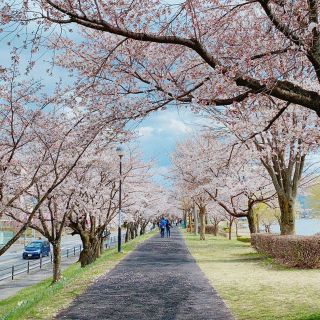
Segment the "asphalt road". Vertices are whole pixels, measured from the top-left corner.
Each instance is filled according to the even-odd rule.
[[[13,280],[10,278],[0,281],[0,300],[7,298],[15,294],[21,289],[37,283],[40,281],[52,276],[52,264],[50,263],[44,264],[40,270],[40,263],[39,259],[32,259],[29,264],[35,268],[28,274],[24,272],[15,276]],[[24,246],[23,244],[14,244],[9,250],[0,257],[0,275],[2,276],[10,273],[12,265],[16,266],[14,270],[25,270],[28,262],[22,259],[22,253]],[[62,240],[62,253],[67,249],[71,249],[76,246],[80,246],[81,241],[79,236],[75,236],[65,235]],[[66,268],[69,265],[77,261],[79,253],[77,251],[76,256],[73,256],[73,252],[70,250],[70,258],[62,258],[62,269]],[[50,258],[44,258],[43,261],[50,261]]]
[[[1,256],[0,257],[0,270],[10,267],[13,265],[16,265],[24,262],[25,260],[22,259],[22,254],[24,246],[23,244],[14,244],[10,249]],[[73,248],[74,246],[78,246],[81,244],[81,240],[79,236],[77,235],[73,236],[67,235],[62,238],[62,250],[64,250],[69,248]]]
[[[47,263],[49,264],[44,265],[41,270],[38,268],[34,270],[30,271],[28,275],[25,273],[18,275],[12,281],[11,278],[1,281],[0,282],[0,300],[5,299],[15,294],[22,289],[29,286],[36,284],[41,281],[52,276],[52,263]],[[72,256],[68,258],[63,259],[61,265],[63,271],[68,265],[70,265],[78,260],[78,254],[76,257]]]

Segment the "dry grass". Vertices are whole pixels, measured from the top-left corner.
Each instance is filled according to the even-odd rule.
[[[286,319],[313,320],[320,319],[320,270],[299,270],[282,267],[274,263],[269,259],[255,252],[249,244],[233,240],[229,240],[208,235],[206,241],[200,242],[197,236],[185,234],[185,239],[190,251],[209,280],[231,310],[236,319],[247,320]]]

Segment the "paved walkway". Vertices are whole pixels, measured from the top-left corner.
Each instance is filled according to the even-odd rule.
[[[162,239],[157,235],[141,244],[112,270],[87,289],[87,291],[76,299],[69,308],[59,314],[56,319],[82,319],[141,320],[209,320],[213,319],[226,320],[233,319],[223,302],[217,295],[210,285],[189,253],[179,231],[173,230],[171,239]]]

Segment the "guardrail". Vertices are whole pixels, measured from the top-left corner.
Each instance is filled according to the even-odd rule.
[[[22,263],[13,265],[10,267],[0,269],[0,281],[11,278],[13,280],[15,276],[19,275],[20,274],[25,273],[29,274],[32,270],[38,269],[40,270],[45,265],[53,262],[53,257],[51,253],[48,257],[40,257],[40,259],[34,260],[29,260],[25,261]],[[77,246],[73,246],[75,247],[65,249],[61,251],[61,258],[68,258],[73,257],[80,254],[82,247],[81,245]]]
[[[112,236],[109,236],[106,241],[105,243],[105,247],[108,248],[114,247],[113,246],[116,242],[117,244],[118,238],[118,236],[116,235]],[[126,235],[122,233],[121,238],[123,243],[125,241],[125,237]]]
[[[49,257],[40,257],[40,259],[34,260],[28,260],[23,262],[19,264],[12,265],[12,266],[0,269],[0,281],[6,280],[11,278],[12,280],[18,275],[25,273],[29,274],[31,270],[41,269],[45,265],[53,262],[53,257],[51,252]],[[82,245],[78,245],[70,248],[64,249],[61,252],[61,259],[66,258],[75,257],[73,256],[79,255],[82,249]],[[118,237],[117,235],[107,237],[105,244],[105,248],[111,248],[117,243]],[[122,234],[122,242],[125,238],[125,234]]]

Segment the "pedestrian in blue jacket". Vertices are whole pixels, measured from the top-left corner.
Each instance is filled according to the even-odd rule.
[[[167,223],[165,218],[163,216],[162,219],[161,219],[159,224],[160,230],[161,238],[164,238],[164,234],[166,226]]]

